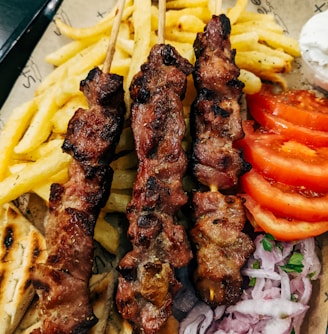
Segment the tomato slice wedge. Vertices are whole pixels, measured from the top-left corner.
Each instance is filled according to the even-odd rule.
[[[328,147],[310,147],[294,141],[288,141],[278,134],[266,133],[259,130],[254,130],[254,121],[243,121],[243,129],[245,133],[244,138],[236,142],[236,146],[242,149],[245,160],[267,177],[283,183],[298,187],[303,187],[316,192],[328,192]]]
[[[282,118],[271,114],[266,112],[264,108],[250,108],[249,111],[250,115],[263,127],[282,136],[287,139],[296,140],[302,143],[307,145],[319,147],[328,146],[328,132],[325,131],[313,130],[309,128],[297,125],[285,120]]]
[[[316,97],[315,93],[313,91],[305,90],[291,90],[276,94],[272,92],[272,86],[264,84],[262,90],[258,93],[250,95],[247,95],[247,103],[250,110],[254,110],[261,109],[275,116],[277,116],[293,124],[305,127],[310,129],[322,131],[328,131],[328,99]]]
[[[285,217],[312,222],[317,221],[328,220],[328,193],[322,195],[309,193],[306,197],[299,189],[295,189],[287,185],[271,182],[266,179],[254,168],[253,168],[240,178],[242,188],[245,193],[249,195],[262,206],[267,209],[280,216]]]
[[[249,220],[254,227],[256,232],[261,230],[274,236],[277,240],[286,241],[294,241],[317,236],[322,234],[328,231],[328,221],[313,222],[309,222],[301,220],[289,219],[278,217],[268,210],[267,210],[262,207],[250,196],[246,194],[242,194],[241,197],[245,199],[244,205],[246,209],[247,216]]]

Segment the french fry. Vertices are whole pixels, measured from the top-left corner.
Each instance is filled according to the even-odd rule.
[[[248,2],[248,0],[237,0],[237,2],[235,6],[231,8],[227,11],[227,15],[230,20],[230,23],[233,24],[237,21],[240,16],[245,10],[247,6]]]
[[[239,80],[243,82],[245,85],[243,92],[247,94],[254,94],[260,91],[261,89],[262,83],[260,77],[251,72],[244,69],[241,69],[240,72]]]
[[[118,59],[114,57],[114,59],[111,66],[112,71],[117,74],[126,77],[130,69],[131,65],[131,58],[119,59]]]
[[[256,31],[252,31],[250,32],[249,32],[233,35],[230,38],[232,48],[233,48],[239,51],[237,52],[244,51],[250,51],[255,45],[259,43],[259,35]]]
[[[57,111],[51,119],[53,127],[53,132],[60,134],[65,134],[67,129],[68,123],[70,119],[78,108],[87,108],[87,102],[85,97],[83,94],[79,95],[74,96],[68,101],[59,109]]]
[[[204,22],[196,16],[194,15],[186,14],[181,16],[177,22],[178,29],[184,31],[186,30],[187,31],[195,33],[202,31],[204,27]]]
[[[60,150],[63,142],[62,138],[57,138],[50,140],[41,144],[34,150],[25,154],[18,155],[14,156],[17,160],[30,161],[35,161],[49,154],[53,151],[56,150]]]
[[[241,68],[249,71],[261,77],[261,74],[269,72],[272,73],[279,73],[288,72],[289,64],[290,63],[278,57],[274,56],[270,56],[265,53],[257,51],[243,51],[241,52],[237,52],[235,59],[237,65]]]
[[[115,170],[113,176],[113,178],[111,188],[114,189],[132,189],[136,176],[136,171],[134,170]]]
[[[298,40],[295,39],[283,34],[277,34],[276,32],[264,30],[259,33],[259,38],[270,46],[276,49],[280,49],[293,56],[294,57],[298,57],[301,55]]]
[[[167,29],[165,30],[166,38],[169,40],[178,41],[176,42],[183,43],[187,43],[192,45],[194,40],[195,40],[196,34],[197,33],[191,32],[181,31],[177,28],[170,28],[172,29]]]
[[[283,36],[283,29],[279,24],[274,21],[273,22],[269,21],[259,21],[255,20],[253,21],[249,21],[238,23],[232,25],[231,34],[232,35],[255,31],[260,35],[258,36],[263,36],[265,35],[261,33],[263,32],[272,32],[276,34],[275,36],[278,37],[279,34],[279,36]]]
[[[100,243],[107,251],[113,254],[116,254],[119,246],[120,236],[118,229],[113,226],[108,222],[106,221],[105,217],[106,213],[102,210],[97,220],[95,227],[94,235],[94,239]]]
[[[273,15],[269,13],[267,14],[258,13],[256,12],[244,11],[242,12],[241,12],[236,22],[237,23],[251,21],[262,21],[267,22],[269,21],[274,22],[275,20]]]
[[[80,84],[81,80],[85,79],[86,75],[85,73],[81,73],[81,74],[72,75],[68,77],[67,76],[67,80],[60,81],[56,86],[55,95],[55,100],[57,107],[60,107],[67,103],[72,97],[76,95],[79,96],[83,96],[82,92],[79,91]]]
[[[50,89],[48,94],[44,94],[36,98],[38,109],[34,115],[24,135],[17,145],[15,146],[14,151],[16,153],[26,153],[31,151],[38,147],[42,143],[48,138],[51,132],[52,125],[50,121],[57,109],[57,105],[54,97],[55,89]]]
[[[207,7],[208,0],[170,0],[166,2],[166,8],[169,9],[180,9],[184,8],[201,7]]]
[[[208,0],[208,8],[210,11],[211,15],[220,15],[218,14],[222,13],[222,0]]]
[[[113,161],[111,165],[112,169],[117,170],[115,169],[121,170],[125,170],[135,168],[137,165],[137,159],[136,155],[134,151],[132,151],[118,158],[117,160]]]
[[[66,168],[71,160],[70,155],[64,153],[59,150],[54,150],[52,153],[34,162],[30,162],[27,166],[17,173],[9,176],[0,182],[0,205],[7,203],[17,198],[23,194],[32,190],[35,185],[43,181],[48,179],[53,175],[57,173],[64,168]]]
[[[60,66],[81,51],[97,41],[98,37],[92,37],[81,40],[75,40],[69,43],[64,45],[60,48],[51,53],[50,53],[46,56],[45,61],[55,66]]]
[[[0,136],[0,150],[1,154],[0,173],[0,181],[4,179],[8,172],[7,170],[12,159],[12,155],[15,147],[18,143],[23,134],[28,126],[30,121],[37,109],[37,105],[35,99],[32,99],[13,110],[5,126],[1,131]]]
[[[185,15],[190,16],[195,16],[200,20],[204,22],[204,24],[209,21],[211,17],[211,13],[207,7],[195,7],[193,8],[186,8],[178,10],[168,10],[166,14],[166,28],[176,27],[178,22],[181,17]]]
[[[58,172],[50,177],[50,178],[38,184],[34,185],[33,189],[31,191],[39,196],[48,206],[50,193],[50,188],[53,183],[57,183],[62,184],[68,181],[68,168],[64,168]]]
[[[58,28],[63,35],[73,40],[79,40],[83,39],[90,38],[106,33],[110,33],[113,23],[116,11],[116,7],[114,7],[106,17],[98,23],[91,27],[75,28],[63,22],[59,18],[55,18],[55,22]],[[123,21],[130,16],[133,11],[134,7],[132,4],[132,0],[126,1],[122,18]]]
[[[131,199],[131,195],[130,195],[126,193],[121,193],[117,191],[112,191],[110,194],[109,198],[104,208],[104,210],[108,211],[109,212],[119,212],[124,213],[126,212],[126,208]]]
[[[109,38],[108,36],[103,36],[95,43],[90,45],[86,48],[76,54],[67,61],[60,66],[53,70],[40,84],[36,92],[36,96],[48,90],[52,86],[59,83],[63,83],[69,78],[76,75],[80,74],[84,74],[84,78],[88,71],[94,67],[100,65],[104,61],[107,49]],[[78,86],[75,88],[78,89]]]

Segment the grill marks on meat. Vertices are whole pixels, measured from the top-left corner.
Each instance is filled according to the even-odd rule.
[[[194,175],[200,183],[213,189],[232,191],[238,182],[238,177],[249,169],[249,165],[243,161],[239,152],[233,146],[233,142],[243,136],[241,124],[240,105],[243,83],[238,80],[239,70],[234,61],[235,51],[231,50],[230,39],[230,21],[225,15],[214,16],[205,28],[203,33],[199,33],[194,43],[194,48],[197,60],[195,65],[194,80],[197,91],[197,97],[192,106],[191,115],[191,133],[193,141],[192,164]],[[193,194],[192,202],[195,224],[190,233],[191,239],[195,246],[197,266],[194,276],[195,285],[202,299],[210,305],[233,304],[240,298],[242,279],[240,273],[240,269],[254,250],[254,245],[250,238],[242,232],[245,221],[245,215],[241,201],[237,196],[223,194],[217,191],[206,191]]]
[[[103,73],[100,69],[96,68],[89,72],[88,77],[81,82],[80,89],[88,99],[89,110],[78,109],[69,123],[67,134],[62,147],[64,151],[72,155],[73,160],[69,168],[69,181],[63,185],[52,184],[49,203],[49,215],[45,228],[45,232],[48,254],[46,263],[38,265],[33,275],[33,283],[37,290],[40,306],[41,327],[37,329],[32,333],[62,334],[73,333],[87,333],[97,320],[93,312],[89,297],[89,280],[92,272],[93,260],[93,237],[94,227],[101,208],[106,202],[108,198],[112,176],[112,171],[108,164],[113,160],[115,148],[120,136],[123,125],[125,109],[123,97],[123,78],[117,75]]]
[[[193,139],[193,173],[201,183],[208,186],[214,186],[219,189],[229,189],[238,182],[238,178],[248,167],[240,156],[240,152],[233,147],[233,141],[242,138],[243,134],[241,124],[240,101],[244,84],[238,80],[239,70],[234,61],[235,52],[230,48],[230,23],[227,17],[221,16],[213,17],[203,32],[198,34],[194,43],[194,48],[197,60],[195,64],[194,81],[198,95],[192,106],[191,113],[191,132]]]
[[[192,255],[184,228],[176,222],[175,215],[181,206],[188,201],[182,187],[182,178],[186,170],[187,160],[181,144],[185,131],[182,102],[186,88],[186,76],[192,72],[192,65],[177,53],[174,48],[169,45],[160,44],[153,47],[146,63],[142,65],[140,72],[135,75],[130,87],[131,96],[133,100],[132,111],[132,128],[134,135],[138,164],[137,178],[134,185],[132,199],[127,208],[127,215],[129,222],[128,236],[134,248],[121,261],[119,265],[120,276],[116,298],[117,307],[124,318],[129,320],[133,325],[136,332],[145,333],[156,333],[165,322],[171,314],[172,299],[182,285],[175,279],[174,268],[185,266],[189,263]]]
[[[236,303],[240,299],[242,280],[240,270],[254,250],[254,244],[249,237],[241,231],[245,223],[245,218],[243,206],[240,198],[232,195],[224,195],[219,192],[196,192],[193,196],[194,215],[196,219],[196,224],[190,233],[193,242],[196,246],[197,252],[197,269],[194,275],[194,281],[198,292],[201,298],[207,303],[214,306],[223,304],[227,305]]]

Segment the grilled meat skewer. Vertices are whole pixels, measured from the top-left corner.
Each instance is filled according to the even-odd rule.
[[[128,236],[131,241],[133,248],[121,261],[119,265],[120,274],[116,301],[118,309],[124,318],[129,320],[133,324],[135,332],[150,334],[158,331],[168,319],[172,312],[172,299],[181,286],[175,276],[174,269],[185,266],[189,263],[192,255],[184,228],[177,223],[175,215],[182,205],[187,202],[187,197],[182,188],[182,178],[185,172],[187,164],[186,156],[181,146],[182,139],[185,133],[182,102],[186,88],[186,78],[192,71],[192,65],[178,54],[172,46],[163,44],[156,44],[152,49],[146,63],[142,65],[140,72],[135,75],[130,87],[131,96],[133,100],[132,109],[132,127],[138,160],[138,167],[136,180],[133,190],[132,199],[127,208],[127,216],[129,220]]]
[[[109,195],[112,173],[109,163],[113,160],[115,148],[119,140],[123,125],[125,110],[123,86],[123,77],[113,74],[103,73],[100,69],[96,68],[90,71],[86,79],[81,81],[80,88],[88,100],[89,109],[78,109],[69,123],[67,133],[62,147],[64,151],[74,157],[69,168],[69,181],[62,185],[54,183],[51,187],[49,206],[49,215],[45,228],[45,233],[48,255],[46,263],[38,265],[31,277],[39,298],[41,324],[40,328],[34,330],[33,334],[42,333],[50,334],[87,333],[97,320],[93,312],[89,297],[89,280],[92,272],[93,260],[93,235],[95,224],[101,208],[105,205]]]
[[[198,33],[194,45],[196,57],[195,70],[193,74],[197,95],[191,109],[191,133],[193,142],[192,153],[192,162],[193,174],[201,184],[210,188],[210,191],[200,192],[193,195],[192,202],[195,224],[190,233],[191,239],[195,247],[197,266],[194,276],[195,284],[199,294],[204,301],[214,306],[221,304],[234,304],[240,297],[242,279],[240,273],[240,269],[254,250],[254,245],[250,238],[242,232],[245,222],[245,215],[240,197],[232,195],[224,195],[218,190],[231,190],[237,185],[239,176],[251,167],[243,161],[239,151],[234,148],[233,144],[235,140],[242,138],[243,134],[241,125],[240,102],[242,94],[243,83],[238,80],[239,70],[234,61],[235,51],[231,50],[230,39],[230,20],[223,14],[219,16],[214,16],[205,28],[203,33]]]

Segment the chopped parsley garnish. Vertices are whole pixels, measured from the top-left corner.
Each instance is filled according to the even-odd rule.
[[[285,265],[280,266],[282,270],[283,270],[287,273],[292,273],[294,272],[301,273],[304,267],[303,262],[304,257],[303,254],[294,252],[296,253],[293,253],[289,260],[287,264]]]
[[[271,252],[273,248],[274,243],[273,245],[274,237],[270,234],[266,234],[262,240],[261,242],[265,251],[267,251]]]

